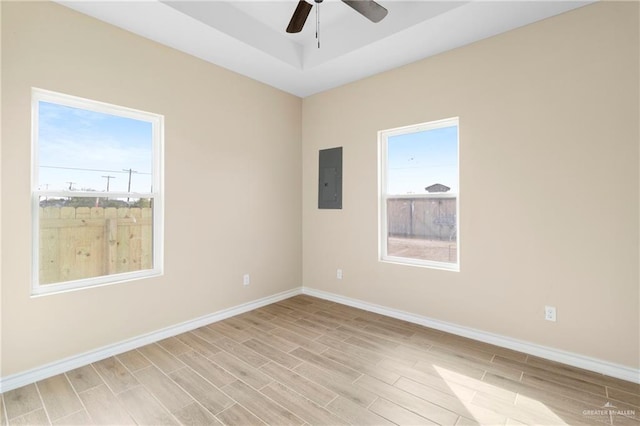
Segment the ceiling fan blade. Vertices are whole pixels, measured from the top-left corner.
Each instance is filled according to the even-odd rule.
[[[299,0],[298,4],[294,12],[286,30],[287,33],[297,33],[301,31],[312,8],[312,5],[308,3],[304,0]]]
[[[387,9],[382,6],[376,2],[372,0],[341,0],[362,15],[371,21],[375,23],[380,22],[388,13]]]

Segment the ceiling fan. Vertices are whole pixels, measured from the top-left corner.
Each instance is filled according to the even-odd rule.
[[[342,0],[342,2],[346,4],[371,21],[375,23],[379,22],[388,14],[388,10],[373,0]],[[289,33],[297,33],[301,31],[313,6],[314,5],[304,0],[299,0],[298,4],[294,12],[286,30]],[[318,5],[324,0],[312,0]]]

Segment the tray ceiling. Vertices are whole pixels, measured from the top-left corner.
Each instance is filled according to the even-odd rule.
[[[312,9],[303,31],[297,34],[287,34],[285,30],[298,0],[262,1],[156,1],[61,1],[59,3],[85,14],[301,97],[307,96],[498,34],[580,7],[593,1],[421,1],[377,0],[390,12],[382,22],[374,24],[340,1],[326,0],[320,4],[320,49],[315,38],[317,5]]]

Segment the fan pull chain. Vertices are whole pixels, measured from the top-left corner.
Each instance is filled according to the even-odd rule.
[[[316,0],[316,34],[317,44],[318,50],[320,47],[320,4],[322,0],[318,1]]]

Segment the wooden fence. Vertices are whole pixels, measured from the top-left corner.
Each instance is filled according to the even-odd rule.
[[[457,230],[456,211],[456,198],[427,198],[422,197],[418,198],[391,198],[387,200],[387,209],[388,231],[389,236],[399,237],[418,238],[437,240],[455,240]]]
[[[40,284],[47,284],[153,268],[153,251],[152,208],[52,207],[40,208],[40,268],[39,272]]]

